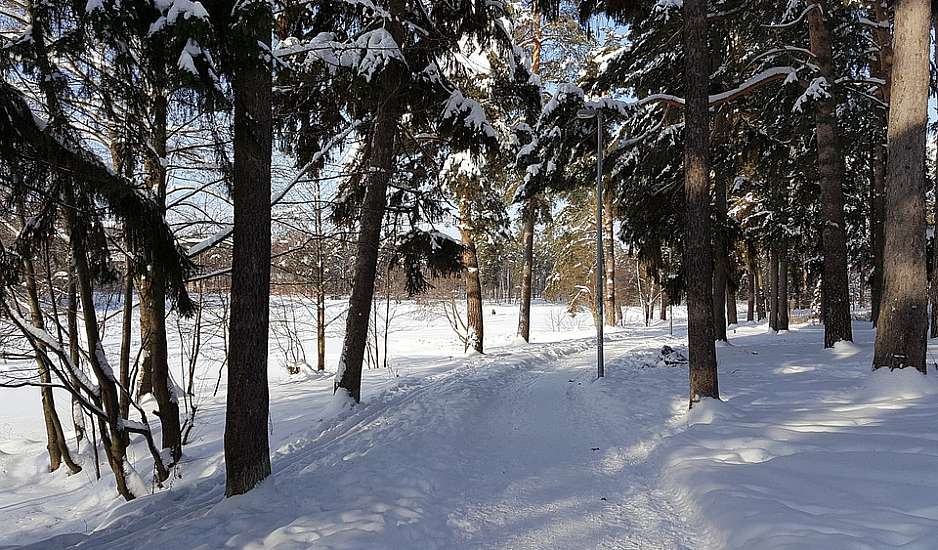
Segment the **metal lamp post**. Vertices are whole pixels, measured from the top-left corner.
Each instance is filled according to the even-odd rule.
[[[602,227],[603,229],[603,181],[602,177],[603,171],[603,134],[602,111],[594,109],[581,109],[577,114],[578,118],[585,119],[596,118],[597,128],[597,161],[596,184],[596,288],[594,295],[596,316],[597,360],[597,376],[600,378],[604,377],[604,344],[603,340],[604,320],[604,261]]]

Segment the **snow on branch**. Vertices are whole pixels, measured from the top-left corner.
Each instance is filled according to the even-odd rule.
[[[391,34],[385,28],[378,28],[365,32],[348,42],[336,41],[334,33],[322,32],[306,42],[293,38],[285,39],[273,52],[275,58],[284,62],[284,58],[306,54],[303,64],[308,66],[318,63],[324,63],[333,71],[339,68],[351,69],[369,81],[379,72],[392,61],[406,62],[403,54]]]
[[[765,27],[775,29],[783,29],[792,27],[798,24],[814,9],[821,9],[818,3],[812,3],[804,9],[795,19],[784,23],[772,24],[764,25]]]
[[[177,21],[180,17],[185,20],[192,18],[199,19],[208,22],[209,18],[209,14],[201,2],[188,0],[157,0],[153,3],[157,9],[165,14],[160,16],[148,29],[148,36],[160,31],[169,26],[175,25]],[[90,13],[101,7],[103,3],[96,0],[89,0],[86,6],[86,10]]]
[[[831,97],[830,89],[830,85],[825,77],[815,77],[808,87],[796,101],[792,111],[801,113],[805,102],[823,100]]]
[[[57,339],[43,329],[35,327],[19,315],[14,309],[4,304],[4,308],[13,322],[27,338],[32,343],[37,342],[51,350],[60,357],[71,375],[79,382],[81,389],[91,395],[96,396],[100,395],[100,388],[90,380],[80,368],[71,361],[71,356],[63,351]]]
[[[797,79],[797,70],[792,67],[786,66],[769,68],[755,75],[736,87],[718,94],[709,96],[709,106],[715,106],[734,101],[751,93],[771,82],[783,79],[786,83]],[[683,108],[685,100],[680,97],[668,94],[654,94],[636,101],[639,106],[662,103],[671,106]]]
[[[488,121],[484,111],[480,103],[473,99],[465,97],[460,90],[454,90],[445,103],[441,117],[443,121],[453,122],[462,119],[464,126],[483,133],[490,138],[495,139],[497,135],[494,129]]]

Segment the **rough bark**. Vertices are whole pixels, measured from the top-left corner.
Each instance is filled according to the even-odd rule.
[[[932,273],[932,279],[930,291],[931,319],[930,338],[938,338],[938,244],[933,244]],[[938,153],[936,153],[934,192],[935,200],[933,210],[934,219],[938,224]],[[933,235],[933,243],[938,243],[938,230]],[[937,55],[938,53],[938,40],[936,40],[934,48]],[[937,33],[938,31],[938,19],[936,19],[934,25]]]
[[[684,0],[684,21],[686,97],[685,122],[684,185],[686,205],[686,225],[684,259],[687,274],[689,385],[690,407],[704,397],[719,399],[718,377],[713,328],[712,292],[712,251],[710,245],[710,183],[709,140],[710,128],[708,98],[709,79],[708,72],[709,66],[707,4],[706,0]]]
[[[873,367],[905,368],[910,367],[926,373],[927,315],[926,291],[927,281],[925,250],[925,189],[924,172],[928,94],[931,0],[899,0],[896,7],[893,69],[889,118],[887,133],[888,153],[885,201],[884,283],[875,346]]]
[[[847,267],[846,228],[844,216],[844,200],[842,187],[844,167],[840,149],[840,137],[837,131],[834,111],[836,104],[835,97],[818,99],[815,115],[816,138],[818,150],[818,169],[820,180],[822,213],[823,217],[822,240],[824,260],[825,334],[824,347],[831,347],[840,340],[852,341],[852,334]],[[833,73],[832,41],[829,21],[825,16],[827,5],[823,2],[813,2],[820,7],[810,10],[808,17],[811,50],[815,57],[820,76],[832,85],[835,79]]]
[[[385,210],[387,185],[393,171],[396,146],[397,127],[401,113],[399,91],[400,76],[396,67],[388,67],[379,78],[381,103],[377,111],[369,145],[371,167],[365,182],[366,187],[360,219],[354,279],[347,317],[346,330],[335,387],[336,391],[346,391],[356,402],[360,402],[362,365],[374,292],[374,283],[379,252],[381,228]]]
[[[232,88],[234,95],[234,157],[232,191],[234,209],[228,366],[228,385],[224,445],[226,469],[226,496],[244,494],[271,474],[268,435],[269,395],[267,375],[269,314],[271,231],[270,213],[272,130],[271,89],[271,68],[246,52],[233,74]],[[271,13],[267,12],[251,23],[250,38],[270,46]]]
[[[470,205],[467,200],[463,198],[460,202],[460,212],[461,222],[460,231],[463,247],[464,278],[466,288],[467,310],[467,328],[468,332],[465,344],[465,352],[471,348],[480,353],[484,352],[483,340],[484,334],[481,285],[477,252]]]
[[[728,279],[728,262],[726,256],[727,243],[723,224],[727,214],[727,198],[725,181],[718,181],[715,185],[714,216],[716,223],[713,229],[713,262],[712,305],[714,321],[714,339],[726,341],[727,337],[726,291]]]

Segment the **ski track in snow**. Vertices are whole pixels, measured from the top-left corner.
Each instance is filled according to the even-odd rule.
[[[866,322],[854,327],[856,343],[823,350],[821,327],[802,326],[782,335],[765,334],[765,326],[744,326],[730,334],[730,344],[718,347],[723,402],[706,402],[686,413],[687,368],[640,368],[663,345],[682,345],[683,338],[668,337],[662,327],[624,329],[606,337],[607,378],[597,381],[592,339],[531,345],[453,361],[427,373],[404,375],[349,412],[330,408],[325,392],[332,380],[276,384],[271,389],[271,417],[282,437],[272,439],[273,476],[247,495],[224,500],[224,465],[218,451],[224,408],[217,404],[204,412],[202,433],[188,449],[181,482],[170,490],[125,504],[116,501],[105,486],[101,509],[82,526],[65,510],[34,500],[0,508],[28,526],[26,512],[55,510],[77,530],[43,540],[32,531],[30,549],[91,548],[96,550],[165,548],[322,549],[548,549],[587,548],[620,549],[933,548],[938,531],[938,438],[934,429],[938,411],[938,382],[912,373],[869,373],[873,334]],[[76,495],[87,486],[67,486]]]

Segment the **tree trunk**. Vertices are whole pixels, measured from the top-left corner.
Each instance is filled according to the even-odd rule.
[[[669,296],[668,295],[666,285],[662,283],[660,287],[660,299],[659,320],[663,321],[667,320],[667,309],[670,304]]]
[[[536,216],[536,204],[535,199],[531,198],[524,202],[522,209],[522,271],[520,295],[518,330],[517,334],[526,342],[530,341],[530,319],[532,292],[533,264],[533,247]],[[533,74],[538,74],[540,69],[542,48],[542,35],[541,16],[537,2],[534,2],[532,12],[532,18],[534,22],[534,28],[531,69]]]
[[[169,449],[174,463],[181,457],[181,429],[179,415],[178,397],[169,372],[165,307],[166,295],[164,278],[158,268],[148,267],[146,274],[141,277],[138,285],[141,302],[141,316],[147,316],[146,322],[141,322],[141,327],[146,326],[147,333],[141,337],[145,345],[145,357],[143,363],[143,380],[149,379],[150,388],[158,404],[161,427],[161,444],[163,449]],[[147,188],[165,216],[166,172],[165,164],[167,132],[167,97],[159,90],[151,99],[153,116],[150,131],[150,154],[145,155],[145,168],[147,175]]]
[[[757,262],[756,258],[755,247],[751,242],[747,242],[747,276],[748,290],[747,313],[747,322],[753,322],[755,319],[755,312],[757,297],[759,292],[757,286]]]
[[[121,329],[121,344],[119,358],[119,382],[123,389],[120,393],[119,404],[122,418],[129,419],[130,397],[130,365],[133,305],[133,279],[133,268],[131,264],[131,259],[127,256],[126,261],[127,267],[124,276],[122,320]]]
[[[78,230],[77,214],[75,208],[65,208],[69,232],[69,240],[74,261],[78,292],[84,319],[85,333],[89,352],[88,361],[94,374],[98,381],[100,403],[107,418],[107,426],[100,420],[102,442],[109,465],[115,476],[118,493],[128,501],[140,496],[133,493],[127,482],[126,457],[127,438],[120,419],[119,397],[113,373],[107,363],[103,361],[103,348],[99,338],[97,318],[95,309],[90,270],[87,261],[87,253],[81,236]],[[67,189],[66,202],[71,205],[75,205],[74,197]]]
[[[871,190],[871,223],[873,262],[873,272],[871,284],[871,320],[875,327],[878,321],[882,293],[883,275],[883,256],[884,238],[883,227],[885,214],[884,207],[885,183],[885,157],[882,145],[875,141],[872,146],[873,150],[873,160]]]
[[[228,368],[228,382],[224,444],[227,497],[246,493],[271,474],[268,435],[269,399],[267,363],[268,353],[271,234],[271,155],[272,149],[271,70],[268,62],[258,60],[260,51],[249,48],[235,69],[232,84],[234,99],[234,155],[232,191],[234,209]],[[247,38],[269,46],[272,21],[270,12],[265,9],[249,27]]]
[[[872,158],[871,213],[873,264],[873,272],[871,288],[871,320],[875,327],[878,322],[882,292],[883,279],[884,227],[885,211],[884,207],[886,162],[884,144],[874,136],[872,147]],[[892,69],[893,60],[892,37],[888,24],[889,16],[883,2],[874,2],[871,15],[877,22],[887,22],[886,26],[878,25],[873,32],[879,51],[878,64],[872,66],[873,76],[883,79],[884,85],[879,87],[881,96],[886,106],[887,114],[883,117],[877,116],[877,121],[882,127],[886,126],[891,95]]]
[[[825,340],[824,347],[831,347],[840,340],[852,341],[852,333],[847,272],[846,228],[844,214],[842,182],[844,169],[834,115],[836,100],[832,97],[818,98],[815,120],[823,220],[822,243],[824,252]],[[819,7],[811,10],[808,16],[811,49],[819,69],[820,75],[833,85],[832,39],[828,21],[823,15],[827,10],[826,2],[813,2]]]
[[[471,348],[480,353],[484,352],[483,342],[484,334],[481,287],[479,268],[472,217],[468,200],[462,199],[459,207],[461,220],[460,230],[463,246],[463,261],[465,268],[465,279],[467,303],[467,338],[465,344],[465,352]]]
[[[140,336],[142,352],[139,361],[138,380],[136,386],[136,394],[138,399],[153,392],[152,377],[152,361],[150,348],[153,338],[152,334],[151,321],[153,317],[149,292],[149,286],[142,276],[137,282],[137,291],[139,298],[139,314]]]
[[[685,137],[685,175],[686,225],[684,257],[687,277],[689,377],[689,407],[703,398],[719,399],[717,364],[714,342],[714,319],[712,305],[713,262],[710,241],[710,183],[709,140],[710,128],[708,99],[709,77],[708,73],[709,61],[707,6],[706,0],[684,0],[685,76],[686,82]]]
[[[777,317],[777,330],[789,330],[789,311],[788,288],[788,274],[787,245],[783,243],[778,254],[778,267],[777,282],[778,286],[777,297],[778,310]]]
[[[770,250],[769,273],[769,294],[768,298],[769,306],[769,328],[774,331],[778,331],[778,308],[779,304],[778,295],[778,278],[779,262],[778,253],[774,247]]]
[[[377,111],[369,145],[371,164],[370,172],[365,179],[366,188],[361,211],[354,280],[347,318],[346,333],[336,379],[335,390],[343,389],[356,402],[360,402],[362,366],[374,291],[374,285],[379,252],[381,228],[385,210],[387,185],[393,171],[396,148],[397,128],[400,116],[400,104],[399,89],[401,77],[394,68],[389,67],[380,76],[379,87],[383,101]]]
[[[605,324],[615,326],[617,321],[615,268],[616,270],[615,255],[614,212],[614,198],[611,190],[607,188],[604,194],[604,207],[605,213],[603,221],[604,275],[605,282],[604,289],[604,308]]]
[[[932,279],[930,293],[931,315],[931,321],[930,338],[938,338],[938,243],[938,231],[933,231],[933,238]],[[935,198],[934,207],[934,219],[938,228],[938,152],[936,152],[934,194]],[[938,40],[935,41],[935,53],[938,54]],[[936,33],[938,31],[938,18],[935,22]]]
[[[724,228],[724,223],[727,213],[727,203],[726,186],[723,181],[718,181],[715,185],[714,215],[716,222],[713,232],[713,266],[712,305],[714,321],[714,336],[716,340],[727,341],[726,291],[728,276],[728,264],[726,256],[727,243]]]
[[[534,201],[530,199],[524,203],[522,211],[522,232],[523,262],[521,282],[519,316],[518,335],[526,342],[530,342],[530,317],[532,290],[533,262],[533,246],[535,223]]]
[[[756,260],[754,267],[755,271],[756,301],[756,305],[757,321],[761,321],[766,320],[766,289],[763,273]]]
[[[47,436],[47,449],[50,459],[49,468],[50,472],[56,471],[64,460],[71,473],[81,472],[81,467],[75,463],[71,456],[58,414],[55,408],[53,391],[51,387],[45,386],[40,389],[42,406]],[[31,319],[31,324],[39,330],[44,330],[44,322],[38,295],[38,289],[33,261],[31,257],[24,256],[23,261],[27,294],[30,307]],[[37,356],[36,361],[39,375],[39,379],[42,384],[52,384],[52,379],[49,369],[43,358]]]
[[[323,204],[320,183],[318,179],[315,183],[316,203],[315,219],[316,243],[316,264],[315,268],[316,284],[317,345],[317,371],[325,371],[325,346],[326,342],[325,327],[326,320],[325,315],[325,289],[324,256],[322,214]]]
[[[67,308],[66,312],[69,352],[72,363],[76,368],[80,368],[80,359],[77,314],[78,306],[74,261],[70,256],[70,263],[67,287]],[[78,399],[72,396],[72,419],[78,444],[84,438],[85,432],[84,417]],[[72,387],[81,387],[76,375],[70,374]]]
[[[737,325],[738,321],[737,302],[736,304],[737,297],[736,290],[732,288],[732,286],[728,284],[726,290],[725,297],[726,295],[726,304],[727,325]]]
[[[926,372],[926,337],[928,326],[926,297],[925,216],[925,187],[924,174],[928,92],[931,0],[899,0],[896,6],[894,48],[894,66],[887,136],[888,152],[885,204],[884,284],[875,347],[873,367],[905,368],[910,367]]]

